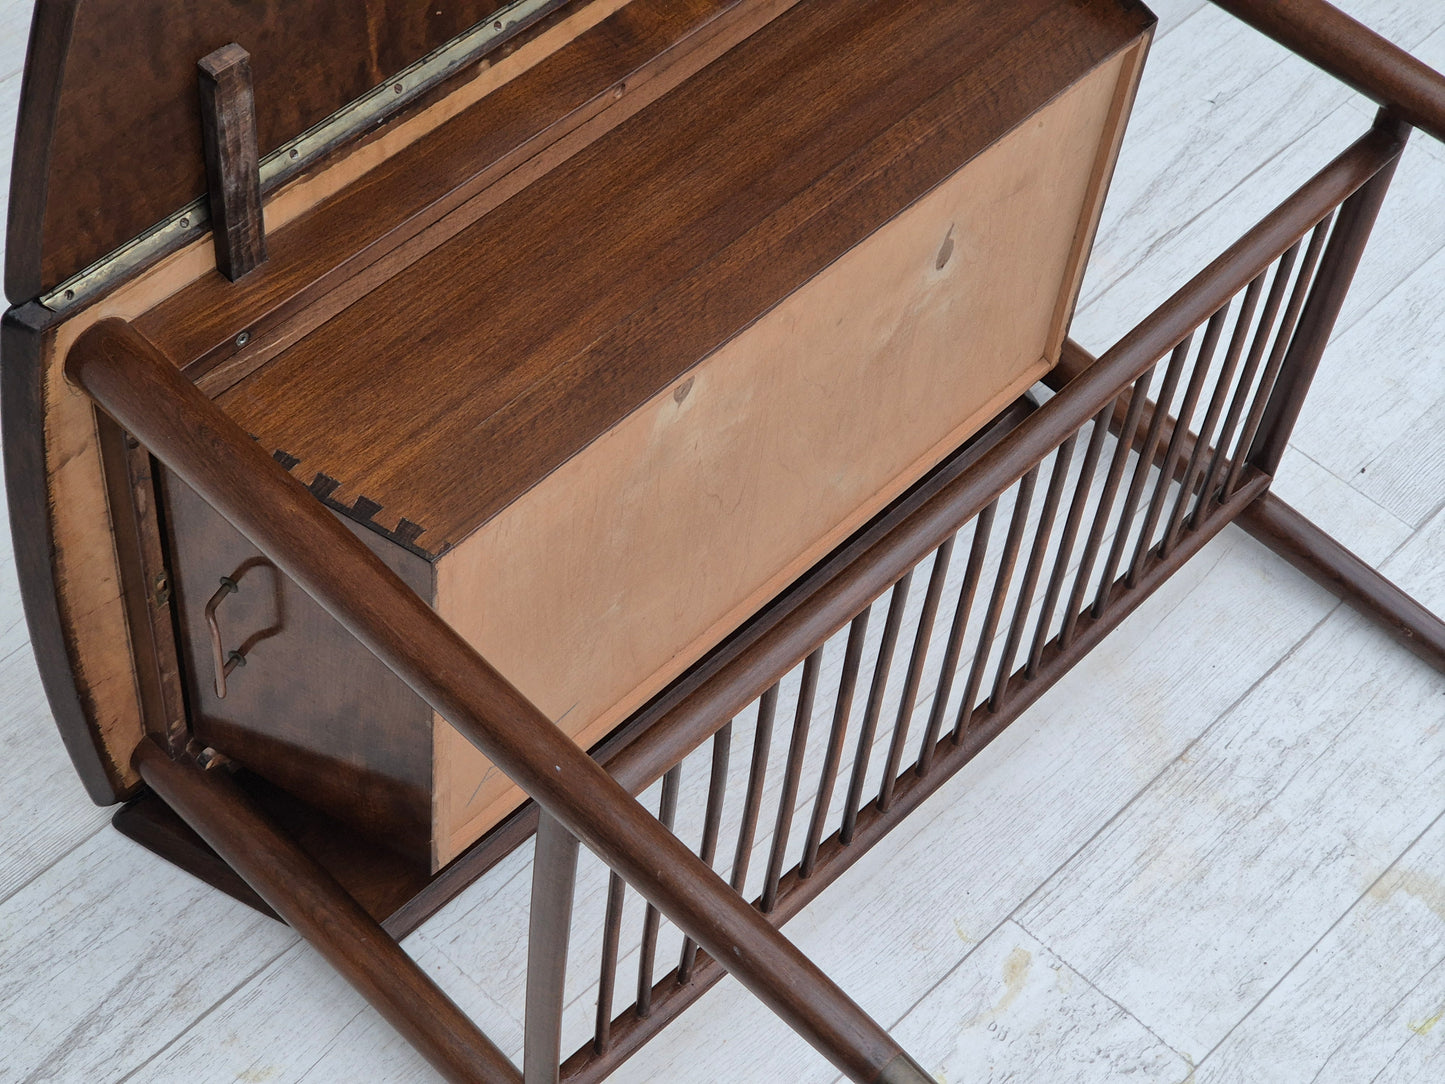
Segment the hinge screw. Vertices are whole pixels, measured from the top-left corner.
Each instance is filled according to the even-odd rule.
[[[202,769],[208,771],[225,763],[228,758],[213,748],[207,747],[197,755],[196,762]]]

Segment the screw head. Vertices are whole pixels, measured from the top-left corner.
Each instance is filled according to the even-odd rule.
[[[190,219],[188,216],[184,216],[179,219],[179,227],[183,229],[189,228],[190,224]]]
[[[251,335],[249,331],[243,331],[236,336],[235,343],[237,347],[244,347],[251,339]]]
[[[196,757],[197,764],[204,770],[208,771],[224,763],[225,757],[212,747],[206,747]]]

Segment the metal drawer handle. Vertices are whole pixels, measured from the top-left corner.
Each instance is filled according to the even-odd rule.
[[[215,691],[218,698],[223,699],[227,696],[227,678],[237,666],[245,666],[246,660],[244,651],[234,650],[227,653],[223,645],[217,614],[220,603],[229,595],[240,591],[236,581],[229,577],[221,577],[219,588],[207,603],[204,613],[210,634],[215,674]]]

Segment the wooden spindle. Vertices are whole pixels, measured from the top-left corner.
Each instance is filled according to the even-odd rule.
[[[1160,477],[1159,493],[1166,492],[1176,472],[1187,440],[1194,441],[1182,474],[1174,509],[1167,522],[1160,552],[1166,552],[1175,545],[1186,517],[1185,509],[1202,479],[1200,474],[1205,468],[1204,458],[1214,439],[1215,429],[1229,394],[1264,282],[1261,274],[1251,281],[1244,295],[1232,338],[1198,433],[1190,437],[1188,424],[1176,425],[1175,439],[1171,440]],[[1145,546],[1136,552],[1130,575],[1131,586],[1136,579],[1149,547]],[[1201,492],[1195,511],[1205,503]]]
[[[1238,487],[1249,452],[1259,431],[1272,390],[1285,358],[1314,276],[1333,218],[1333,212],[1316,225],[1310,239],[1284,317],[1281,322],[1269,359],[1254,395],[1224,487],[1224,498],[1232,495]]]
[[[870,690],[850,778],[839,839],[845,844],[851,842],[860,808],[873,746],[881,713],[883,701],[910,588],[912,573],[911,568],[894,585],[871,681]]]
[[[1302,247],[1302,242],[1297,242],[1282,255],[1276,266],[1268,296],[1231,401],[1202,486],[1202,496],[1191,521],[1191,528],[1198,528],[1209,501],[1223,498],[1215,491],[1222,472],[1231,459],[1230,449],[1252,391],[1288,287],[1291,272]]]
[[[1016,491],[1015,503],[997,574],[962,700],[953,735],[955,743],[961,742],[968,733],[994,640],[998,629],[1020,550],[1040,467],[1037,463],[1022,478]]]
[[[661,915],[657,908],[649,903],[645,912],[639,961],[636,1010],[639,1017],[645,1018],[650,1014],[657,941]],[[679,764],[664,775],[658,818],[664,828],[671,831],[674,825],[681,781],[682,766]]]
[[[1101,614],[1108,603],[1118,568],[1129,539],[1136,508],[1154,467],[1154,458],[1161,436],[1165,420],[1169,417],[1173,399],[1187,362],[1193,340],[1191,333],[1173,351],[1159,392],[1121,509],[1118,524],[1104,564],[1093,610],[1095,616]],[[1225,309],[1221,309],[1212,317],[1192,374],[1189,389],[1197,395],[1197,386],[1203,382],[1202,371],[1207,371],[1214,344],[1218,341]],[[1181,408],[1181,422],[1176,425],[1176,432],[1182,427],[1187,429],[1186,409],[1193,410],[1186,391],[1185,408]]]
[[[704,817],[703,834],[699,851],[699,858],[711,868],[714,864],[718,846],[728,778],[732,736],[732,724],[730,720],[714,735],[709,788]],[[678,984],[686,984],[691,978],[696,959],[697,943],[690,937],[684,940],[678,971]]]
[[[579,850],[578,839],[548,813],[542,811],[536,835],[528,939],[528,958],[525,996],[523,1084],[558,1084],[561,1064],[562,1016],[565,1004],[565,981]]]
[[[1184,398],[1174,422],[1174,436],[1171,440],[1171,446],[1178,448],[1188,436],[1193,417],[1209,374],[1214,354],[1222,335],[1230,307],[1228,303],[1211,316]],[[1100,603],[1096,603],[1095,615],[1102,613],[1102,602],[1106,602],[1113,584],[1111,574],[1100,587]],[[1161,475],[1158,485],[1167,492],[1172,483],[1172,475]],[[1150,448],[1151,467],[1154,449]]]
[[[950,565],[955,536],[951,537],[937,550],[917,628],[904,687],[897,712],[894,732],[891,738],[878,800],[879,810],[886,810],[891,803],[895,784],[901,767],[902,756],[916,705],[937,614]]]
[[[990,704],[990,711],[997,712],[1002,710],[1006,690],[1012,673],[1013,663],[1022,641],[1033,599],[1041,573],[1077,441],[1077,433],[1064,442],[1057,452],[1032,546],[999,665]]]
[[[1398,155],[1339,206],[1323,257],[1284,360],[1268,398],[1257,438],[1249,445],[1246,457],[1252,467],[1271,477],[1276,473],[1339,315],[1399,162]],[[1389,133],[1403,145],[1411,128],[1388,109],[1382,109],[1376,117],[1375,130]]]
[[[1076,539],[1092,491],[1094,476],[1108,436],[1113,407],[1112,403],[1102,409],[1093,421],[1093,427],[1056,555],[1054,565],[1041,608],[1035,635],[1025,668],[1025,675],[1031,679],[1037,674],[1043,651],[1048,640],[1053,617],[1067,576]]]
[[[823,653],[821,645],[809,655],[804,664],[785,769],[784,779],[761,905],[764,914],[771,912],[775,907],[796,805]]]
[[[773,684],[759,699],[749,779],[730,882],[731,887],[740,894],[744,892],[759,820],[780,686]]]
[[[948,702],[956,675],[969,620],[981,577],[998,505],[997,498],[983,509],[975,521],[970,554],[948,638],[922,747],[918,759],[916,771],[919,777],[926,776],[932,767],[936,749],[940,739]]]
[[[604,922],[597,1010],[593,1046],[598,1055],[606,1054],[610,1048],[614,998],[619,952],[621,924],[627,884],[614,871],[610,875]]]
[[[1058,639],[1060,648],[1065,649],[1073,638],[1098,553],[1108,529],[1113,503],[1120,484],[1147,396],[1147,392],[1156,366],[1151,366],[1132,384],[1127,410],[1093,520],[1089,531]],[[1115,409],[1119,402],[1117,398],[1109,410]]]
[[[822,773],[798,875],[805,878],[811,875],[816,863],[839,770],[866,637],[871,606],[855,617],[851,623]]]

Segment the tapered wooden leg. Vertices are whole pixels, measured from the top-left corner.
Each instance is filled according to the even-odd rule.
[[[149,738],[136,749],[135,766],[146,783],[251,886],[272,909],[303,937],[448,1080],[461,1084],[521,1084],[521,1075],[502,1053],[332,877],[260,813],[222,769],[204,770],[190,760],[176,760]]]
[[[1267,491],[1239,513],[1237,524],[1308,576],[1384,627],[1394,638],[1436,668],[1445,671],[1445,622],[1432,613],[1280,498]]]
[[[524,1054],[524,1084],[557,1084],[560,1068],[565,981],[579,850],[578,840],[552,816],[543,812],[536,836],[528,943]]]
[[[927,1073],[910,1058],[906,1055],[901,1055],[887,1066],[877,1080],[875,1084],[936,1084],[937,1078]]]

